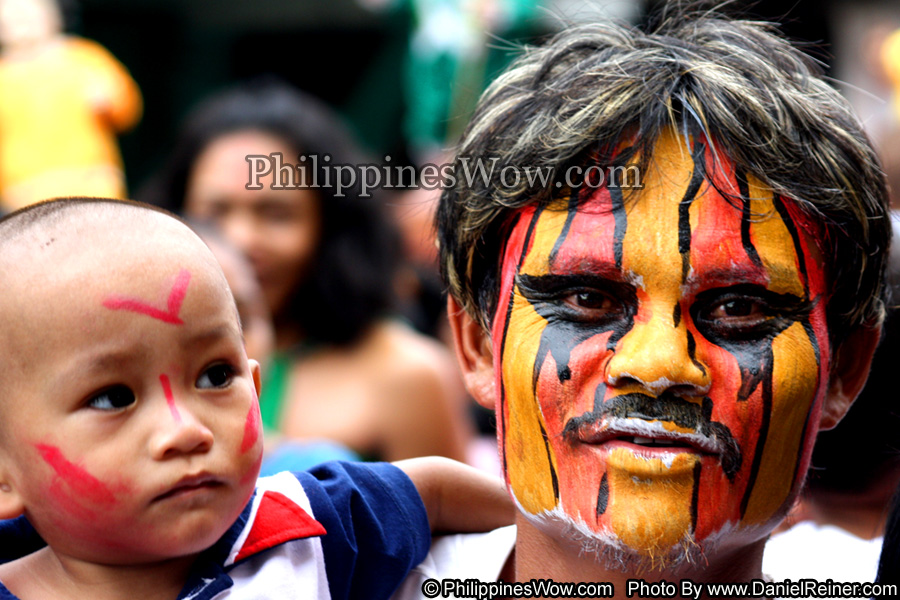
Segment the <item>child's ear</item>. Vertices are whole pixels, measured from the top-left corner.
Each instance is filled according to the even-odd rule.
[[[25,509],[24,503],[21,497],[17,491],[15,485],[11,483],[7,472],[2,463],[3,458],[0,456],[0,520],[15,518],[23,514]]]
[[[867,380],[874,353],[880,337],[880,329],[865,327],[859,327],[851,333],[837,349],[833,361],[833,366],[828,391],[822,409],[819,426],[820,430],[833,429],[845,415],[858,395],[862,390]]]
[[[489,334],[450,296],[448,300],[448,317],[454,343],[455,350],[466,388],[476,401],[485,408],[494,409],[496,401],[496,395],[494,375],[492,342]]]
[[[253,359],[248,359],[248,361],[257,397],[259,399],[261,392],[261,372],[260,365],[258,361]]]

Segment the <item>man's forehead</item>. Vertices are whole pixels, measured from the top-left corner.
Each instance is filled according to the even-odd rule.
[[[659,274],[667,272],[689,286],[708,279],[728,281],[754,274],[760,282],[770,282],[780,293],[799,293],[802,285],[798,278],[800,234],[788,210],[789,202],[777,198],[766,185],[707,148],[695,149],[694,158],[662,138],[650,169],[643,175],[643,189],[634,189],[623,199],[622,191],[604,187],[590,191],[586,198],[559,199],[543,209],[531,207],[523,210],[517,228],[531,232],[512,236],[504,261],[520,259],[520,271],[531,275],[585,273],[631,279],[636,257],[657,256],[658,262],[639,261]],[[681,274],[673,267],[680,263]]]

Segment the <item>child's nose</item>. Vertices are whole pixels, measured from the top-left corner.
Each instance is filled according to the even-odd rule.
[[[168,387],[164,385],[167,406],[165,410],[156,411],[158,421],[151,445],[151,453],[154,459],[161,460],[180,455],[189,454],[205,453],[212,448],[214,437],[212,432],[184,402],[180,402]]]

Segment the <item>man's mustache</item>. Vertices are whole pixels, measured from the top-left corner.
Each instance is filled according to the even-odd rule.
[[[717,445],[723,449],[719,459],[725,473],[731,482],[740,468],[742,461],[742,452],[737,442],[727,426],[723,423],[712,421],[711,416],[713,404],[710,398],[704,397],[701,404],[690,402],[667,391],[657,397],[639,393],[630,393],[614,397],[600,404],[599,408],[570,419],[566,424],[562,435],[566,437],[575,437],[581,428],[601,423],[610,418],[668,422],[673,423],[679,427],[692,430],[697,434],[717,441]]]

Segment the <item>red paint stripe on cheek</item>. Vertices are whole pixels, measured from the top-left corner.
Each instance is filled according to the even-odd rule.
[[[252,402],[246,418],[243,437],[240,449],[241,453],[245,453],[255,445],[259,437],[261,422],[258,403],[254,392],[254,398]]]
[[[101,505],[116,505],[116,499],[114,495],[104,484],[81,467],[67,460],[59,448],[44,444],[36,444],[35,446],[44,460],[79,498]]]
[[[258,479],[263,459],[263,452],[261,448],[258,457],[254,462],[249,471],[241,477],[240,482],[243,485],[249,483]]]
[[[173,417],[176,422],[180,423],[182,419],[178,410],[175,404],[174,397],[168,376],[164,374],[160,375],[160,379],[168,406]]]

